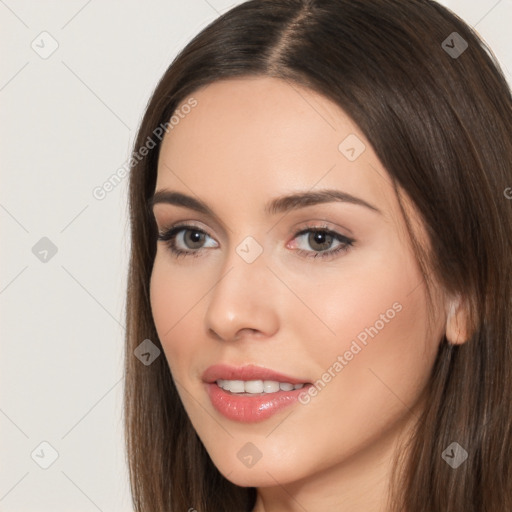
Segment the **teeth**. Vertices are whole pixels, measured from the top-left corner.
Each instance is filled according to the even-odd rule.
[[[305,384],[300,384],[282,383],[277,381],[259,380],[244,381],[240,380],[222,380],[220,379],[216,381],[218,386],[227,391],[234,393],[248,393],[252,394],[273,393],[280,390],[289,391],[302,388]]]

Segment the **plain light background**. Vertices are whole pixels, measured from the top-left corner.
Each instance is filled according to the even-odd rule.
[[[55,1],[0,0],[0,36],[3,49],[0,70],[1,131],[0,136],[1,162],[0,216],[1,234],[0,301],[1,314],[0,395],[0,512],[131,511],[122,422],[125,284],[128,260],[127,177],[101,201],[93,197],[93,189],[103,184],[127,160],[144,108],[157,82],[179,50],[205,26],[236,3],[228,0],[161,0],[141,1],[89,0]],[[441,2],[475,27],[497,55],[507,77],[512,84],[512,0],[446,0]],[[57,49],[49,56],[45,54],[58,44]]]

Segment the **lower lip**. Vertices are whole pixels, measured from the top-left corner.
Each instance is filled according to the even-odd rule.
[[[222,389],[215,383],[206,383],[206,389],[212,404],[216,410],[230,420],[247,423],[253,423],[265,420],[287,407],[298,402],[299,394],[305,391],[312,384],[305,384],[302,388],[289,391],[279,391],[271,393],[249,395],[245,394],[234,394]]]

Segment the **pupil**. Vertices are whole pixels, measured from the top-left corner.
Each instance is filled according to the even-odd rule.
[[[319,248],[322,249],[328,248],[329,244],[329,238],[332,236],[328,234],[323,232],[315,232],[313,233],[312,234],[313,242],[322,246],[324,246]],[[311,245],[314,247],[314,244]]]
[[[202,233],[195,231],[189,231],[189,237],[191,240],[191,242],[192,244],[197,243],[195,244],[199,243],[200,244],[202,240]]]

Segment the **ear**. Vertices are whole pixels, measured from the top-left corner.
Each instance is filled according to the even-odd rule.
[[[446,331],[445,335],[449,343],[453,345],[460,345],[466,342],[468,338],[468,312],[465,304],[461,299],[459,295],[448,301],[447,310]]]

